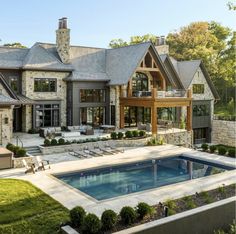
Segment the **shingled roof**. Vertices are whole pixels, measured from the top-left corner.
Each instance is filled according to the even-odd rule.
[[[72,65],[64,64],[60,61],[51,53],[50,53],[45,49],[38,43],[37,43],[32,47],[31,47],[23,61],[23,65],[22,68],[25,69],[47,70],[69,71],[72,71],[73,69]]]

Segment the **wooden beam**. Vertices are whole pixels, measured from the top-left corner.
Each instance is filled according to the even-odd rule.
[[[190,131],[192,130],[192,101],[188,107],[187,105],[187,130]]]
[[[152,135],[155,136],[157,135],[157,109],[155,105],[156,104],[154,104],[151,109],[151,119],[152,131]]]
[[[157,68],[153,68],[145,67],[138,67],[137,69],[137,73],[139,71],[161,71]]]

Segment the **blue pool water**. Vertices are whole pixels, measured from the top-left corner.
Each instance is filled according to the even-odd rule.
[[[195,160],[182,156],[173,157],[139,162],[128,164],[82,171],[74,173],[55,175],[54,176],[73,187],[85,193],[98,200],[102,200],[141,191],[189,180],[207,176],[214,174],[220,173],[226,170],[231,170],[232,168],[214,164],[207,163],[203,161]]]

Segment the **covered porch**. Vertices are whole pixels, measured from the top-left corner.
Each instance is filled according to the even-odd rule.
[[[134,97],[131,95],[126,96],[128,97],[120,97],[120,128],[122,129],[126,126],[125,121],[126,123],[125,116],[125,108],[130,107],[135,107],[140,108],[138,107],[148,108],[150,111],[150,117],[148,121],[149,121],[150,125],[150,131],[154,137],[155,135],[156,137],[157,133],[162,129],[158,129],[158,125],[160,125],[160,122],[158,118],[158,109],[161,110],[158,108],[186,108],[186,130],[191,132],[192,128],[192,95],[190,90],[187,91],[187,95],[182,97],[160,97],[158,96],[158,92],[154,87],[151,92],[151,96],[145,97]],[[180,128],[180,126],[173,126],[170,128]]]

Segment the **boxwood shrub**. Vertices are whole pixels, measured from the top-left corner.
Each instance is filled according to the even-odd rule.
[[[125,225],[129,225],[135,222],[136,216],[137,216],[135,211],[132,207],[128,206],[125,206],[121,209],[120,214],[120,215],[122,223],[127,224]]]
[[[62,138],[61,137],[58,141],[59,146],[60,145],[64,145],[65,144],[65,140]]]
[[[70,211],[70,216],[72,224],[75,227],[81,227],[83,223],[86,213],[84,209],[81,206],[77,206],[75,207],[71,210]]]
[[[82,230],[83,232],[81,233],[85,233],[94,234],[99,233],[101,229],[101,222],[99,218],[94,214],[93,214],[90,213],[85,216],[84,221],[82,226]]]
[[[221,155],[225,155],[227,151],[225,147],[221,146],[219,147],[218,148],[218,153]]]
[[[132,131],[133,138],[134,137],[138,137],[139,135],[139,131],[137,130],[136,130]]]
[[[20,148],[16,153],[17,157],[25,157],[26,155],[26,150],[24,148]]]
[[[117,214],[112,210],[105,210],[102,214],[101,219],[102,225],[102,229],[105,231],[110,230],[116,225],[117,221]]]
[[[144,130],[140,130],[142,131],[139,131],[139,136],[141,137],[145,137],[146,136],[146,132]]]
[[[53,145],[53,146],[58,144],[58,143],[56,139],[52,139],[51,141],[51,145]]]
[[[110,137],[111,135],[111,139],[114,139],[112,140],[117,139],[117,133],[115,132],[111,132]]]
[[[133,132],[131,131],[126,131],[125,134],[126,138],[132,138],[133,136]]]
[[[117,137],[118,135],[118,139],[122,139],[124,135],[122,132],[118,132]]]
[[[228,150],[228,156],[232,157],[236,157],[236,153],[235,155],[236,151],[235,153],[235,148],[232,148]]]
[[[204,143],[201,145],[201,147],[203,151],[207,151],[208,149],[208,144]]]
[[[214,153],[216,151],[217,147],[214,145],[212,145],[208,148],[210,149],[210,153]]]
[[[153,208],[151,206],[144,202],[141,202],[137,205],[136,210],[138,215],[142,220],[145,216],[150,215],[153,213]]]
[[[50,140],[46,138],[44,141],[44,145],[46,146],[50,146],[51,144]]]

